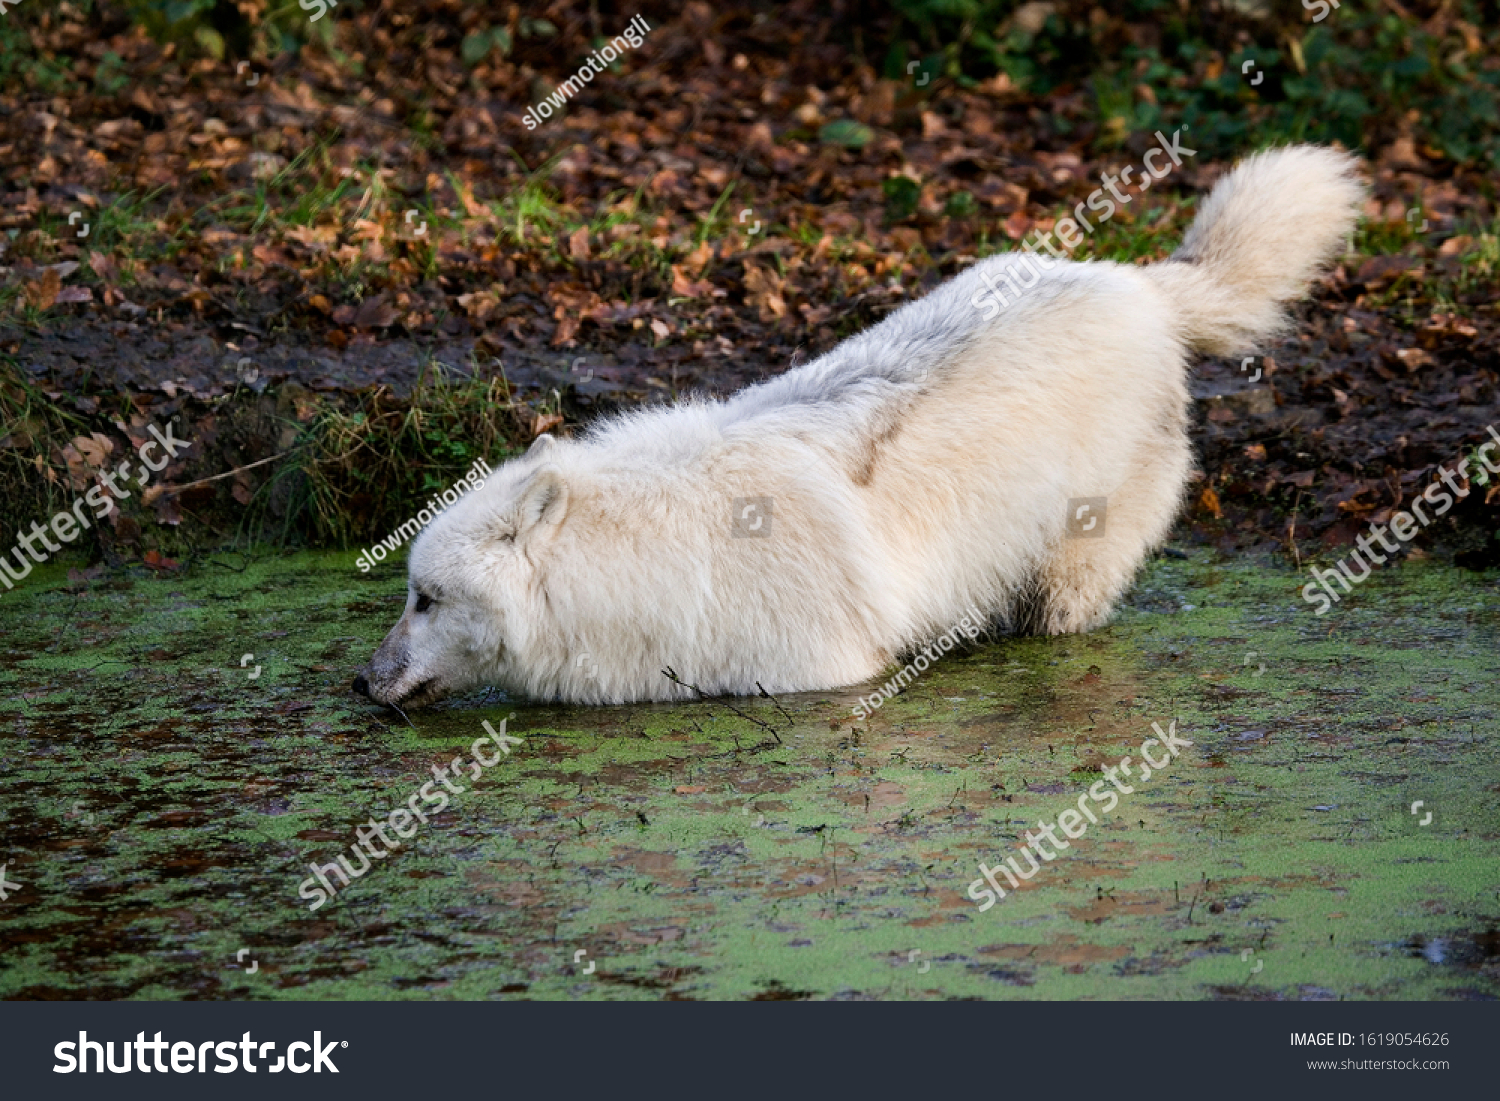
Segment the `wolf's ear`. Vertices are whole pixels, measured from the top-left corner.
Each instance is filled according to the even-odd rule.
[[[526,457],[531,458],[544,457],[556,444],[556,438],[546,432],[536,438],[526,453]]]
[[[536,473],[523,490],[516,507],[516,528],[515,537],[518,541],[543,528],[556,527],[565,516],[568,502],[568,490],[561,473],[554,467],[544,467]]]

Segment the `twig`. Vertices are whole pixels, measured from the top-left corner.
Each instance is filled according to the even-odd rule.
[[[792,717],[785,710],[776,698],[766,691],[758,680],[755,684],[760,693],[761,697],[766,698],[771,700],[778,710],[787,721],[790,729],[794,724]]]
[[[1300,559],[1300,553],[1295,540],[1295,531],[1298,507],[1300,503],[1301,492],[1300,488],[1294,503],[1288,533],[1288,541],[1294,556],[1294,560],[1297,571],[1300,575],[1301,570]]]
[[[386,705],[397,711],[406,720],[413,730],[418,730],[415,725],[401,708],[394,703],[389,703]]]
[[[177,494],[183,491],[213,482],[276,460],[292,453],[287,451],[223,473],[180,486],[166,486],[164,492],[168,494]]]
[[[710,697],[697,686],[683,681],[670,666],[661,672],[673,683],[690,689],[696,693],[700,700],[707,702],[717,702],[722,704],[737,715],[769,732],[778,744],[783,744],[773,726],[742,711],[729,702],[728,697]]]
[[[243,573],[248,567],[252,560],[250,556],[243,552],[235,552],[241,554],[245,558],[246,562],[244,566],[236,568],[225,563],[221,563],[216,559],[207,559],[208,563],[236,572]]]

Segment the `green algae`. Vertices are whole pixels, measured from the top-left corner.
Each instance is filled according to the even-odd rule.
[[[404,719],[352,697],[346,685],[399,613],[405,588],[394,564],[361,575],[351,554],[303,554],[200,564],[183,576],[134,574],[76,583],[49,566],[0,599],[6,630],[0,657],[0,861],[19,888],[0,904],[0,997],[303,998],[1493,998],[1500,995],[1500,740],[1496,740],[1498,579],[1422,562],[1381,570],[1321,618],[1297,594],[1304,577],[1270,563],[1153,562],[1110,627],[1083,638],[1003,640],[948,656],[863,721],[851,713],[870,686],[780,699],[592,709],[539,705],[484,692]],[[1194,743],[1000,903],[981,914],[967,885],[1103,778],[1102,772],[1169,723]],[[410,839],[314,912],[297,892],[311,862],[330,863],[371,815],[385,817],[484,733],[483,720],[524,740],[474,779]]]

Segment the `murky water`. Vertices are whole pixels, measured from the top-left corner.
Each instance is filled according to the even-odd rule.
[[[1500,690],[1496,684],[1500,580],[1419,562],[1381,573],[1321,620],[1297,596],[1298,576],[1277,565],[1160,561],[1148,569],[1112,627],[1087,637],[1003,642],[946,658],[864,722],[851,718],[860,689],[761,701],[699,704],[583,710],[522,704],[482,693],[404,722],[351,696],[348,681],[399,613],[404,584],[395,566],[360,575],[346,554],[210,562],[184,578],[125,573],[71,591],[59,567],[0,597],[0,857],[9,887],[0,907],[0,997],[283,998],[1492,998],[1500,995]],[[1018,888],[981,914],[968,884],[1082,799],[1097,819]],[[348,859],[360,825],[413,805],[363,874],[314,911],[309,864]],[[1193,745],[1144,780],[1137,747],[1172,722]],[[1126,754],[1138,770],[1109,813],[1086,793]],[[474,741],[504,720],[521,742],[490,768],[474,765]],[[420,792],[459,755],[446,808]]]

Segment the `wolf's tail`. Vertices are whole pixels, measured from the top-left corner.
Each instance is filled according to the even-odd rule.
[[[1264,151],[1244,161],[1214,187],[1180,246],[1168,261],[1148,267],[1146,272],[1179,308],[1183,337],[1194,350],[1223,355],[1248,350],[1281,328],[1285,321],[1283,304],[1300,296],[1318,270],[1339,253],[1360,212],[1365,190],[1355,174],[1357,162],[1352,156],[1330,148],[1302,145]]]

